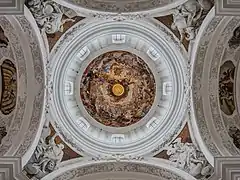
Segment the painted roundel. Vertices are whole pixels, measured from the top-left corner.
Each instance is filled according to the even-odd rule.
[[[94,59],[85,70],[81,79],[80,90],[80,94],[83,105],[89,114],[97,121],[105,126],[118,127],[125,127],[133,124],[141,120],[149,111],[154,101],[156,88],[154,76],[146,63],[139,57],[129,52],[123,51],[112,51],[103,54]]]

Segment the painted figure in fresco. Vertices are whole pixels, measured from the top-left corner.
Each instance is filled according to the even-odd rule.
[[[56,144],[55,141],[55,139],[57,135],[55,134],[56,135],[52,136],[48,143],[46,143],[46,139],[41,138],[39,143],[35,150],[33,155],[28,163],[24,168],[28,174],[32,175],[37,178],[40,179],[46,175],[54,170],[61,161],[63,157],[64,153],[63,154],[64,145],[60,143],[61,144]]]
[[[213,169],[204,156],[203,153],[196,149],[196,147],[191,143],[183,143],[181,142],[181,138],[177,138],[167,149],[167,155],[169,156],[169,160],[177,167],[187,172],[193,176],[197,178],[208,177],[210,176],[213,170]]]
[[[221,66],[220,70],[219,85],[219,93],[220,107],[223,112],[228,115],[234,114],[233,113],[235,109],[234,94],[234,77],[235,67],[231,61],[227,61]]]
[[[0,145],[2,140],[7,134],[6,129],[6,127],[2,126],[0,126],[0,127]]]
[[[0,105],[0,109],[3,114],[6,115],[10,114],[14,109],[16,105],[17,91],[17,74],[15,65],[9,60],[4,60],[2,65],[1,66],[2,85],[2,91]]]
[[[240,149],[240,130],[235,126],[233,126],[229,128],[229,135],[233,140],[234,145],[238,148]]]
[[[240,26],[239,26],[234,30],[233,35],[229,41],[228,40],[229,47],[235,49],[240,46]]]
[[[63,25],[67,22],[72,21],[70,22],[74,22],[74,20],[69,18],[65,19],[63,19],[64,12],[60,5],[51,0],[43,0],[45,1],[37,0],[27,0],[26,3],[29,9],[33,15],[40,29],[48,34],[53,34],[59,31],[59,32],[63,32]]]
[[[5,36],[4,31],[0,25],[0,48],[7,48],[9,41],[7,37]]]
[[[91,62],[84,72],[81,80],[80,93],[82,101],[88,113],[97,121],[107,126],[118,127],[122,127],[131,125],[141,120],[149,111],[155,98],[155,82],[154,77],[151,71],[143,60],[130,52],[122,51],[112,51],[99,56]]]

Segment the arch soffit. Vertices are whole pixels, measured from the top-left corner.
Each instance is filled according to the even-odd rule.
[[[219,86],[219,77],[220,67],[225,60],[227,49],[227,43],[231,36],[233,31],[239,23],[239,17],[231,17],[215,16],[215,11],[213,8],[206,18],[196,38],[191,59],[193,63],[191,72],[192,76],[192,90],[191,94],[192,102],[192,120],[190,123],[191,128],[194,133],[192,133],[193,137],[197,140],[201,149],[212,165],[214,164],[213,156],[220,156],[239,155],[239,151],[233,144],[232,140],[228,134],[226,119],[220,107],[218,90]]]
[[[164,180],[170,179],[177,180],[197,180],[187,173],[179,169],[174,167],[169,161],[161,159],[151,158],[147,158],[139,160],[122,160],[118,161],[114,160],[99,160],[95,161],[91,159],[87,158],[82,158],[77,160],[72,160],[76,163],[68,162],[66,165],[62,164],[59,169],[51,173],[43,178],[43,180],[51,179],[58,180],[79,179],[90,176],[88,175],[94,176],[94,174],[98,175],[104,173],[109,173],[112,177],[116,177],[114,173],[118,174],[119,173],[132,173],[138,175],[144,174],[151,178],[155,177],[156,179],[160,178]]]
[[[3,155],[22,157],[22,165],[26,163],[33,152],[38,142],[41,132],[43,124],[45,120],[43,116],[43,111],[45,104],[45,91],[44,87],[45,83],[45,68],[43,60],[46,58],[46,53],[39,30],[30,12],[25,7],[24,11],[24,15],[14,16],[1,16],[1,26],[6,30],[6,34],[9,38],[12,52],[13,52],[17,70],[17,81],[18,85],[17,96],[17,102],[16,107],[13,113],[13,120],[11,124],[7,129],[8,133],[2,140],[0,154]]]

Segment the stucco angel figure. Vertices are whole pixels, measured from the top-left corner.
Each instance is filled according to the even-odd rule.
[[[181,138],[178,138],[168,147],[167,152],[168,157],[169,155],[169,160],[177,167],[183,170],[184,170],[190,174],[195,177],[209,176],[212,172],[212,168],[203,155],[200,151],[198,151],[192,143],[183,143],[181,142]]]
[[[180,42],[183,42],[184,38],[188,39],[186,40],[191,40],[195,38],[195,36],[196,36],[194,27],[188,26],[187,19],[186,21],[186,16],[182,13],[180,9],[175,9],[173,13],[173,22],[171,26],[172,29],[174,30],[178,30],[178,31],[180,35]]]
[[[74,20],[69,18],[65,19],[63,19],[63,15],[64,13],[61,8],[61,6],[51,0],[44,1],[38,0],[31,0],[27,2],[27,4],[35,19],[39,27],[43,31],[47,33],[48,34],[53,34],[59,31],[59,32],[63,32],[63,25],[67,22],[72,21],[70,22],[74,22]]]
[[[194,39],[196,35],[196,26],[197,22],[201,17],[203,15],[203,11],[209,11],[212,6],[212,4],[207,0],[188,0],[187,2],[177,7],[173,12],[173,22],[171,28],[174,30],[178,30],[180,34],[181,38],[180,39],[181,43],[185,37],[187,41]]]
[[[63,154],[64,145],[62,144],[56,144],[55,142],[55,138],[57,135],[55,134],[49,141],[47,144],[45,141],[45,139],[41,138],[39,143],[30,161],[25,167],[24,169],[26,170],[28,174],[34,175],[35,177],[39,179],[43,177],[47,174],[53,171],[58,165],[61,161],[63,157],[64,153]]]

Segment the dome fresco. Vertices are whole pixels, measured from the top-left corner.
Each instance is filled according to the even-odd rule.
[[[96,120],[106,126],[119,127],[128,126],[137,122],[143,118],[149,111],[153,103],[155,96],[155,82],[153,74],[146,63],[139,57],[132,53],[124,51],[114,51],[110,52],[107,52],[94,59],[88,66],[83,74],[81,81],[80,89],[81,99],[88,113]]]

